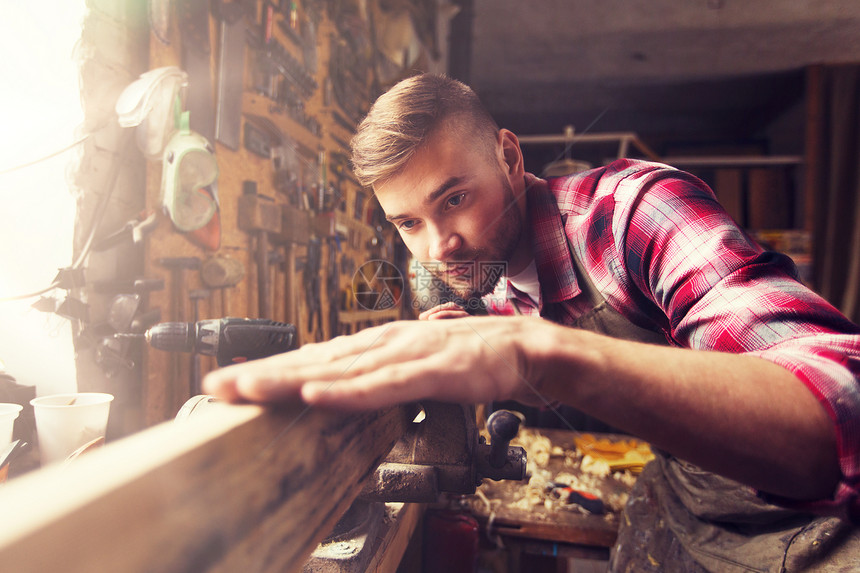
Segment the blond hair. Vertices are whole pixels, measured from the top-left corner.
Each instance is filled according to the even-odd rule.
[[[351,142],[353,170],[360,184],[371,188],[400,172],[415,153],[442,126],[464,138],[464,143],[482,145],[489,151],[494,151],[499,128],[472,89],[460,82],[445,76],[425,73],[401,81],[379,97],[359,126]]]

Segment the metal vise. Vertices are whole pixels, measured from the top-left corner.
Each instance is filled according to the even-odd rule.
[[[472,494],[483,479],[504,480],[523,480],[526,476],[526,454],[523,448],[509,446],[509,442],[517,435],[520,421],[512,412],[502,410],[494,412],[486,422],[490,436],[489,444],[480,436],[476,423],[475,407],[437,402],[423,402],[410,432],[403,436],[376,471],[367,481],[359,497],[367,501],[402,502],[436,502],[441,493]]]

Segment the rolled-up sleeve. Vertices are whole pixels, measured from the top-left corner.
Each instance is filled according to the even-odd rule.
[[[832,498],[805,502],[761,494],[768,501],[825,515],[834,515],[855,523],[860,523],[860,391],[858,387],[858,377],[860,370],[857,335],[820,334],[815,336],[800,337],[779,343],[770,348],[752,353],[782,366],[791,371],[801,379],[824,406],[834,424],[842,478]]]
[[[663,172],[649,185],[638,185],[637,209],[631,210],[623,244],[631,279],[664,312],[669,321],[672,337],[678,344],[692,348],[749,354],[774,362],[794,373],[820,401],[832,420],[836,436],[842,478],[832,498],[803,502],[760,494],[772,502],[821,514],[834,515],[860,524],[860,342],[860,329],[820,296],[799,281],[792,261],[784,255],[766,251],[754,242],[720,209],[710,190],[699,181],[684,175],[669,177]],[[636,253],[637,242],[644,246]],[[628,262],[638,259],[635,268]]]

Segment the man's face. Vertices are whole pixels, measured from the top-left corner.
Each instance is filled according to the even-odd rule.
[[[513,176],[500,146],[494,157],[474,142],[465,142],[441,130],[414,156],[400,173],[375,188],[375,193],[388,219],[395,225],[408,248],[427,270],[450,287],[460,297],[481,296],[492,291],[498,279],[494,274],[481,272],[481,265],[496,264],[508,266],[522,257],[516,255],[525,247],[523,223],[524,200],[518,200],[512,180],[522,182],[522,174],[515,171]]]

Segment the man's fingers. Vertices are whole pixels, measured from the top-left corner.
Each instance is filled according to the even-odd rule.
[[[430,320],[438,318],[458,318],[464,316],[470,316],[462,308],[462,307],[453,302],[448,302],[427,310],[419,314],[419,320]],[[452,312],[457,313],[457,316],[436,316],[439,314],[446,314]]]
[[[214,396],[221,400],[229,402],[236,402],[240,400],[240,396],[235,384],[235,379],[216,374],[217,371],[206,375],[202,382],[202,391],[206,394]]]
[[[257,402],[268,402],[286,399],[297,395],[302,385],[308,381],[319,381],[324,383],[357,376],[386,364],[415,355],[421,348],[413,345],[405,352],[401,349],[392,349],[390,344],[382,344],[387,331],[394,328],[393,323],[376,328],[367,329],[356,335],[348,337],[339,337],[327,342],[307,345],[298,350],[238,365],[229,366],[208,374],[203,382],[204,391],[226,401],[234,402],[242,399]]]
[[[511,333],[518,330],[510,319],[479,318],[468,321],[417,321],[395,322],[364,330],[354,335],[303,347],[298,350],[212,372],[204,381],[204,388],[209,393],[230,401],[272,402],[301,396],[308,403],[354,410],[369,409],[427,398],[458,402],[484,401],[514,394],[521,382],[516,354],[508,343]]]
[[[455,319],[466,318],[470,316],[466,311],[460,310],[446,310],[435,313],[427,318],[427,320]]]
[[[339,375],[355,358],[374,346],[390,325],[384,325],[380,327],[367,329],[353,336],[335,338],[326,342],[306,345],[297,350],[247,363],[224,367],[207,374],[203,381],[203,391],[220,399],[233,402],[243,399],[255,401],[270,401],[294,396],[303,381],[315,378],[330,379]]]
[[[298,395],[300,390],[300,382],[293,382],[279,375],[270,376],[241,374],[235,380],[236,393],[242,398],[254,402],[267,402],[280,401]]]

